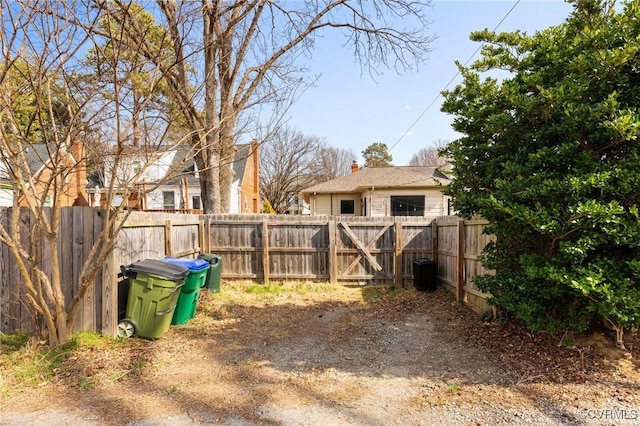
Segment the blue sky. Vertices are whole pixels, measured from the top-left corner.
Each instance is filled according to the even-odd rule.
[[[394,165],[406,165],[414,152],[431,145],[438,138],[452,140],[458,136],[451,127],[452,116],[440,112],[441,97],[428,107],[457,72],[454,61],[466,62],[480,45],[469,40],[469,35],[472,31],[495,28],[517,1],[449,0],[434,2],[429,14],[432,23],[431,32],[437,36],[427,61],[418,71],[398,75],[393,71],[387,71],[374,82],[367,74],[362,74],[359,65],[355,64],[350,50],[341,47],[339,38],[326,37],[320,40],[311,65],[313,74],[322,74],[318,83],[304,93],[291,110],[289,124],[305,134],[326,138],[328,145],[353,150],[362,165],[361,151],[374,142],[384,142],[390,147]],[[572,6],[560,0],[521,0],[500,26],[497,31],[525,30],[528,34],[563,22],[571,12]],[[405,137],[399,139],[426,109],[427,111]],[[462,80],[458,76],[448,88],[452,88]]]

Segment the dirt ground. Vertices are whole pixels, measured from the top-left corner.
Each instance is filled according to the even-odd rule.
[[[251,283],[222,283],[223,294],[202,293],[196,317],[184,326],[172,326],[167,334],[154,342],[136,338],[114,341],[102,347],[91,346],[78,348],[56,369],[52,378],[36,384],[23,386],[2,366],[0,410],[0,425],[176,425],[217,424],[233,426],[252,425],[452,425],[539,424],[543,425],[640,424],[640,401],[639,338],[629,335],[626,353],[615,348],[605,329],[586,336],[554,336],[528,331],[515,322],[488,322],[466,307],[457,305],[450,295],[441,289],[433,293],[383,287],[350,288],[320,284],[273,285],[264,292]]]

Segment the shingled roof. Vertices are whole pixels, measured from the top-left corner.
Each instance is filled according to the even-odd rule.
[[[234,180],[241,179],[244,175],[245,170],[247,165],[247,160],[251,153],[251,144],[236,144],[237,152],[234,159],[233,167],[235,174]]]
[[[25,156],[28,163],[31,175],[34,175],[41,171],[44,167],[50,160],[51,156],[55,154],[55,149],[50,151],[46,144],[32,144],[25,147]]]
[[[176,154],[170,167],[172,178],[164,183],[167,184],[178,184],[181,178],[186,176],[188,179],[188,184],[192,186],[199,186],[199,180],[195,174],[195,161],[193,157],[194,151],[190,145],[181,145],[176,148]],[[251,148],[250,144],[236,144],[237,151],[234,158],[233,167],[235,174],[234,181],[243,177],[247,162],[247,158],[251,153]]]
[[[186,177],[189,186],[199,185],[199,179],[195,174],[195,162],[193,158],[194,150],[189,144],[184,144],[173,148],[176,152],[174,156],[168,172],[170,178],[163,183],[166,185],[176,185],[180,184],[181,179]]]
[[[358,192],[373,187],[377,189],[386,188],[413,188],[434,187],[446,185],[450,184],[450,179],[435,167],[399,166],[391,167],[363,168],[356,172],[322,183],[312,186],[302,191],[303,194],[322,193],[341,193]]]

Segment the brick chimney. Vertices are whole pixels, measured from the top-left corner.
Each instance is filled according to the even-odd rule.
[[[75,141],[71,147],[71,152],[73,157],[76,162],[74,171],[75,177],[75,187],[73,191],[75,194],[75,199],[73,203],[74,206],[89,206],[88,195],[86,191],[87,179],[87,151],[83,141]]]
[[[352,173],[358,172],[359,168],[358,164],[356,160],[353,160],[352,164],[351,165],[351,169]]]

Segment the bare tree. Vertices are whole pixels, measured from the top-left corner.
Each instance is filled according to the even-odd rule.
[[[127,219],[126,202],[102,212],[104,227],[89,251],[71,295],[64,290],[69,283],[63,281],[58,239],[67,230],[61,228],[62,206],[71,202],[75,205],[87,205],[83,174],[91,153],[98,157],[110,153],[107,175],[118,175],[138,112],[145,110],[152,98],[141,92],[133,111],[131,105],[122,102],[122,92],[131,89],[126,69],[118,68],[120,61],[112,60],[103,65],[111,68],[109,75],[116,76],[106,89],[104,79],[85,72],[83,57],[92,47],[99,51],[104,44],[92,38],[98,31],[97,23],[104,17],[91,6],[83,7],[82,2],[11,0],[0,0],[0,14],[3,24],[0,34],[0,47],[3,53],[0,65],[0,166],[13,191],[13,208],[0,210],[0,243],[5,245],[20,275],[19,285],[24,286],[25,299],[21,301],[31,308],[35,316],[44,319],[46,337],[52,346],[68,342],[72,336],[81,303],[114,246],[115,238]],[[134,191],[155,155],[154,151],[147,151],[148,162],[143,162],[126,182],[110,180],[103,193],[107,205],[112,206],[115,197],[127,198]],[[164,80],[159,73],[146,80],[147,94],[155,93],[155,85]],[[102,58],[115,58],[124,53],[119,45],[107,55],[102,52]],[[26,223],[21,220],[21,215],[26,209],[33,219]],[[47,268],[43,266],[42,258],[47,258]],[[44,165],[36,170],[34,162]]]
[[[416,153],[413,154],[409,162],[409,166],[441,166],[447,163],[447,158],[440,156],[439,151],[445,148],[450,142],[450,141],[439,138],[429,146],[421,149]]]
[[[353,162],[357,157],[353,150],[333,147],[324,145],[320,150],[317,160],[313,165],[313,173],[315,176],[315,183],[319,183],[334,179],[352,172],[351,167]]]
[[[319,137],[306,135],[289,127],[282,127],[267,138],[261,146],[260,187],[261,197],[269,201],[275,212],[280,214],[285,213],[299,202],[298,197],[301,190],[311,185],[316,179],[315,171],[319,156],[324,148],[324,142]]]
[[[210,214],[229,210],[235,145],[240,132],[255,131],[262,117],[260,112],[271,111],[276,120],[292,101],[297,90],[304,84],[305,63],[300,60],[311,56],[315,37],[329,30],[341,30],[357,59],[364,68],[375,74],[380,64],[399,71],[414,67],[421,63],[432,39],[426,32],[429,24],[425,14],[429,1],[399,0],[381,0],[365,2],[353,0],[326,0],[310,2],[271,2],[257,0],[222,2],[210,0],[195,2],[168,0],[157,0],[158,11],[150,11],[149,16],[161,17],[170,42],[162,48],[171,50],[172,62],[157,53],[158,45],[148,39],[150,28],[146,21],[141,21],[129,2],[98,2],[101,8],[119,10],[112,15],[118,19],[118,32],[103,33],[154,61],[166,77],[168,91],[180,114],[179,120],[189,129],[190,143],[194,146],[199,173],[204,211]]]

